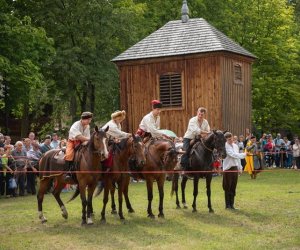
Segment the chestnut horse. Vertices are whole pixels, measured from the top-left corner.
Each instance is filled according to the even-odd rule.
[[[78,188],[80,193],[82,204],[82,225],[87,224],[94,224],[91,217],[92,209],[92,201],[93,193],[97,184],[100,174],[91,172],[100,170],[101,165],[101,161],[108,157],[106,131],[107,133],[108,128],[104,131],[96,126],[94,131],[86,146],[81,146],[75,154],[75,160],[78,165],[78,171],[76,172],[76,176],[78,183]],[[49,185],[51,179],[56,179],[56,184],[52,193],[59,205],[62,211],[62,215],[66,220],[68,217],[68,213],[60,197],[60,194],[66,183],[64,180],[64,176],[63,171],[66,170],[66,165],[62,154],[60,154],[60,149],[54,149],[45,153],[45,154],[41,159],[39,164],[40,176],[40,187],[37,195],[39,218],[43,224],[47,220],[43,214],[42,207],[43,199]],[[88,191],[88,197],[86,200],[86,187]],[[72,184],[76,184],[74,181]]]
[[[133,135],[131,138],[122,139],[120,143],[115,144],[115,149],[113,155],[113,165],[110,172],[103,174],[104,188],[103,204],[103,208],[101,214],[101,221],[105,223],[105,211],[108,200],[109,191],[111,191],[112,205],[112,213],[115,213],[115,209],[114,194],[115,188],[114,184],[117,183],[118,191],[118,201],[119,205],[118,209],[118,213],[121,220],[125,220],[122,209],[123,195],[125,199],[127,208],[129,212],[134,212],[130,203],[128,196],[128,188],[130,180],[130,177],[128,173],[123,173],[129,171],[129,159],[134,159],[138,166],[142,166],[145,164],[146,160],[144,153],[145,147],[140,137]]]
[[[147,172],[140,175],[146,180],[148,199],[148,205],[147,212],[149,218],[155,218],[155,217],[152,211],[153,189],[153,182],[156,181],[158,186],[159,194],[159,212],[158,217],[164,218],[163,208],[164,190],[164,184],[166,177],[166,173],[163,173],[163,171],[172,171],[176,165],[178,160],[177,156],[178,152],[176,151],[174,142],[170,140],[164,139],[158,139],[151,138],[146,144],[146,149],[145,153],[146,157],[146,164],[142,167],[142,172]]]
[[[226,140],[224,136],[224,132],[217,130],[210,133],[206,139],[201,138],[200,140],[196,141],[192,148],[189,155],[190,161],[190,168],[186,171],[204,171],[202,172],[188,173],[183,175],[181,185],[182,197],[182,201],[184,208],[187,208],[186,204],[185,195],[185,190],[186,184],[188,177],[193,177],[193,183],[194,187],[193,194],[194,197],[192,206],[193,208],[193,212],[197,212],[196,205],[196,200],[198,193],[198,186],[199,178],[206,178],[206,190],[208,202],[208,206],[209,212],[213,213],[214,211],[211,205],[211,183],[213,171],[213,151],[217,149],[218,156],[221,158],[225,158],[226,156],[225,144]],[[179,174],[175,173],[173,178],[172,189],[172,195],[175,190],[176,198],[176,202],[177,208],[180,208],[180,205],[178,197],[178,184]]]

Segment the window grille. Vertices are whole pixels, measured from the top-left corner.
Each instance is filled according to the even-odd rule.
[[[181,74],[179,73],[168,73],[166,74],[160,75],[159,81],[160,93],[160,99],[163,104],[164,109],[165,108],[178,107],[182,107],[182,89]]]
[[[241,64],[237,63],[235,64],[234,65],[234,83],[238,84],[242,84],[243,81],[242,76],[242,68]]]

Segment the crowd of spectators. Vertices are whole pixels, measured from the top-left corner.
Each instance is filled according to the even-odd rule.
[[[36,188],[38,172],[38,162],[44,153],[51,149],[56,149],[65,147],[66,143],[66,139],[59,139],[57,134],[47,135],[41,143],[36,139],[34,133],[30,132],[27,138],[20,140],[13,144],[11,144],[11,138],[0,133],[0,196],[9,198],[10,197],[14,197],[28,195],[36,195]]]
[[[264,133],[260,139],[258,139],[254,136],[248,133],[245,138],[242,134],[239,138],[235,137],[235,141],[239,147],[240,152],[244,152],[247,146],[248,141],[254,138],[253,143],[257,146],[259,153],[261,163],[262,167],[273,168],[299,169],[300,169],[300,145],[299,141],[298,136],[294,136],[293,140],[290,141],[286,136],[282,137],[279,132],[274,139],[271,134]],[[242,166],[246,163],[242,161]]]

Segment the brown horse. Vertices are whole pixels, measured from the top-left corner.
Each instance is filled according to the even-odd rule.
[[[99,171],[101,166],[101,161],[108,157],[106,131],[107,133],[108,127],[105,131],[96,127],[87,145],[80,148],[75,155],[75,160],[77,160],[78,168],[76,175],[82,203],[82,224],[94,224],[91,217],[92,209],[92,197],[100,175],[99,173],[90,173],[93,171]],[[40,174],[40,187],[37,195],[39,218],[43,224],[47,220],[43,214],[42,206],[44,195],[52,179],[56,179],[56,184],[52,193],[59,205],[62,211],[62,215],[66,220],[68,217],[68,213],[60,197],[61,192],[66,183],[64,179],[63,171],[66,170],[66,165],[63,159],[63,155],[59,153],[60,150],[54,149],[47,152],[41,159],[39,164]],[[88,199],[86,199],[86,188],[88,188]],[[77,184],[74,181],[73,184]]]
[[[169,171],[173,170],[176,165],[178,160],[177,158],[178,152],[176,151],[174,142],[170,140],[164,139],[152,139],[146,143],[146,150],[145,154],[146,156],[146,163],[142,169],[142,171],[148,173],[142,173],[142,177],[146,180],[148,199],[148,206],[147,210],[149,218],[155,218],[155,217],[152,211],[153,189],[153,182],[156,181],[158,186],[159,194],[159,212],[158,217],[164,218],[163,208],[164,190],[164,183],[166,178],[166,174],[161,171]]]
[[[129,159],[134,159],[138,166],[142,166],[145,164],[146,160],[144,153],[145,149],[145,146],[142,142],[141,137],[133,135],[132,137],[121,140],[121,143],[115,144],[115,148],[113,156],[113,165],[111,169],[111,173],[106,173],[103,175],[104,189],[103,204],[103,208],[101,214],[101,221],[104,222],[105,220],[105,211],[108,200],[109,191],[111,191],[112,205],[112,213],[114,213],[115,209],[114,194],[115,188],[114,184],[117,183],[118,189],[118,201],[119,205],[118,209],[118,213],[121,220],[125,220],[122,209],[123,195],[125,199],[127,208],[129,212],[134,212],[130,203],[128,196],[128,188],[130,180],[129,174],[124,172],[129,171]]]

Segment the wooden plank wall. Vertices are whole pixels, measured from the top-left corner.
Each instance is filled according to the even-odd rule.
[[[223,128],[229,130],[234,134],[238,136],[242,134],[245,135],[246,128],[249,128],[251,131],[251,112],[252,108],[251,99],[252,69],[251,62],[248,61],[241,57],[235,56],[237,57],[228,56],[224,55],[221,59],[221,75],[223,92],[222,95],[222,112]],[[239,63],[242,67],[242,84],[238,84],[234,83],[234,63]]]
[[[231,129],[237,129],[228,122],[232,119],[228,116],[224,116],[224,111],[228,112],[230,104],[234,104],[231,98],[228,94],[222,94],[222,88],[227,88],[229,85],[230,77],[223,76],[233,70],[229,68],[230,63],[225,60],[220,54],[206,54],[205,56],[201,55],[185,58],[171,58],[168,60],[148,63],[144,60],[143,63],[119,65],[120,75],[120,84],[121,108],[127,111],[127,116],[126,120],[123,124],[123,130],[130,132],[135,132],[143,116],[151,111],[151,105],[150,103],[152,99],[159,99],[159,85],[158,76],[163,73],[170,72],[182,72],[183,99],[184,101],[182,109],[162,110],[161,115],[161,128],[173,130],[179,136],[183,136],[185,132],[190,118],[196,115],[198,107],[202,106],[208,109],[207,118],[212,129],[223,129],[228,127]],[[238,97],[234,99],[245,102],[245,98]],[[250,105],[243,105],[243,111]],[[220,80],[222,75],[226,80]],[[224,105],[224,101],[231,103]],[[236,89],[234,93],[240,93]],[[239,111],[239,115],[243,114]]]

